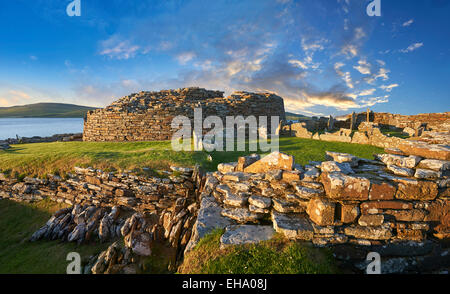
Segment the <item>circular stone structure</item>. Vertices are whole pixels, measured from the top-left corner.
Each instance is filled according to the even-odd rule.
[[[241,116],[245,118],[249,116],[255,116],[258,121],[260,116],[266,116],[269,129],[271,116],[278,116],[280,120],[285,120],[284,100],[276,95],[269,93],[234,92],[228,97],[223,96],[224,92],[191,87],[172,90],[164,90],[157,92],[142,91],[121,98],[105,108],[93,110],[88,112],[84,122],[83,141],[151,141],[170,140],[176,129],[171,128],[171,123],[174,117],[182,115],[189,118],[193,126],[195,108],[201,108],[203,119],[208,116],[217,116],[221,118],[224,124],[226,116]]]

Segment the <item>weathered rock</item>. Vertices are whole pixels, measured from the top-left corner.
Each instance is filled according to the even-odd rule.
[[[340,213],[341,219],[339,220],[343,223],[353,223],[357,218],[360,214],[359,204],[355,203],[343,203],[345,204],[341,204],[335,209],[340,209]]]
[[[398,184],[398,189],[396,195],[396,199],[411,200],[432,200],[436,198],[438,194],[438,187],[436,183],[427,181],[409,180],[401,180]]]
[[[227,226],[225,232],[221,237],[220,241],[222,246],[233,245],[239,245],[253,243],[259,243],[257,242],[268,240],[272,238],[275,232],[272,226],[250,225],[234,225],[230,226]]]
[[[369,200],[393,200],[395,196],[397,190],[396,186],[388,182],[377,181],[371,180],[371,186],[369,194]]]
[[[275,151],[252,164],[244,169],[245,172],[252,173],[263,173],[269,170],[285,170],[290,171],[293,169],[294,161],[294,157],[277,151]]]
[[[272,203],[272,202],[271,198],[267,197],[252,195],[248,200],[250,204],[259,208],[265,209],[271,207]]]
[[[324,191],[322,188],[320,189],[304,187],[303,186],[295,185],[294,187],[296,191],[296,194],[300,196],[301,198],[305,199],[309,199],[315,197],[323,196],[324,195]]]
[[[369,196],[370,181],[366,178],[346,175],[338,172],[331,173],[323,173],[321,176],[321,180],[324,186],[327,196],[327,197],[338,200],[367,200]]]
[[[349,226],[344,229],[345,234],[359,239],[378,240],[386,240],[391,238],[392,237],[392,233],[390,229],[383,227],[369,227],[353,226]]]
[[[424,169],[416,169],[416,173],[415,171],[414,177],[421,179],[436,179],[441,177],[442,176],[442,172],[432,170]]]
[[[212,196],[207,196],[202,198],[199,211],[198,212],[198,216],[193,228],[193,231],[191,239],[186,247],[186,252],[187,252],[193,249],[200,239],[217,228],[222,229],[229,225],[235,223],[230,219],[221,215],[222,209],[217,202]]]
[[[414,222],[420,221],[424,221],[427,212],[421,209],[412,209],[410,210],[386,210],[383,212],[387,215],[389,215],[394,216],[397,221]]]
[[[296,201],[285,200],[285,199],[274,198],[273,201],[273,209],[278,212],[285,213],[304,212],[304,208],[298,205],[298,202]]]
[[[217,168],[217,170],[223,174],[225,174],[229,173],[234,172],[238,164],[237,162],[234,162],[230,163],[220,163]]]
[[[368,201],[370,202],[365,202],[361,204],[361,212],[364,214],[377,214],[381,213],[385,210],[392,210],[390,209],[399,210],[408,210],[413,209],[413,207],[412,203],[407,202],[403,201]]]
[[[235,220],[240,223],[254,223],[258,222],[259,219],[261,219],[262,215],[254,213],[251,212],[244,208],[238,208],[228,209],[226,208],[221,211],[222,216],[228,217],[229,218]]]
[[[312,198],[309,202],[306,211],[310,218],[315,223],[320,226],[326,226],[333,225],[334,221],[335,209],[335,204],[325,198]]]
[[[414,174],[414,170],[412,169],[399,167],[394,165],[389,165],[388,164],[387,169],[396,175],[403,176],[412,177]]]
[[[249,179],[250,175],[245,173],[239,172],[230,172],[226,174],[225,174],[222,179],[225,181],[236,182],[240,182],[245,181]]]
[[[248,197],[241,196],[230,192],[225,194],[224,203],[224,204],[236,207],[242,207],[246,205],[248,198]]]
[[[345,162],[346,163],[340,163],[333,161],[325,161],[327,162],[322,162],[321,167],[322,172],[340,172],[344,174],[350,174],[354,173],[349,163]]]
[[[419,163],[418,168],[425,169],[433,170],[438,172],[450,170],[450,161],[439,160],[431,159],[424,159]]]
[[[357,166],[360,159],[357,157],[350,154],[326,151],[326,157],[325,155],[326,160],[333,161],[340,163],[346,163],[350,164],[351,167],[355,167]]]
[[[235,169],[237,171],[243,172],[245,168],[257,161],[261,159],[259,154],[253,154],[248,156],[242,157],[240,157],[239,156],[237,165]]]
[[[384,220],[384,215],[377,214],[374,214],[370,215],[363,215],[359,218],[358,223],[361,226],[380,226],[383,224]]]
[[[302,214],[297,214],[289,215],[278,213],[272,210],[272,218],[273,224],[275,231],[284,234],[287,238],[291,239],[312,240],[314,233],[313,228],[306,215]]]
[[[312,181],[312,182],[316,181],[320,177],[321,173],[317,168],[313,167],[314,168],[309,168],[304,174],[303,179],[306,181]]]
[[[282,174],[282,179],[287,182],[290,182],[297,181],[301,180],[302,174],[301,172],[295,171],[284,171]]]
[[[133,253],[143,256],[150,256],[152,251],[151,248],[151,242],[152,240],[149,234],[145,232],[132,231],[131,233],[124,238],[125,244],[128,247],[132,249]]]
[[[450,147],[446,145],[439,145],[429,144],[417,142],[404,142],[397,147],[403,152],[410,155],[414,155],[430,159],[434,159],[441,160],[450,161]]]

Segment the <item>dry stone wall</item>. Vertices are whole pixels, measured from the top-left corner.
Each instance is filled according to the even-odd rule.
[[[174,117],[181,115],[188,117],[193,125],[194,113],[194,108],[201,108],[203,117],[216,116],[222,118],[225,128],[225,116],[255,116],[259,121],[259,116],[279,116],[280,120],[285,120],[284,102],[281,97],[268,93],[235,92],[228,97],[223,97],[223,92],[206,90],[201,88],[184,88],[175,90],[165,90],[158,92],[141,92],[124,97],[113,103],[104,109],[99,109],[88,112],[84,125],[83,141],[143,141],[170,140],[175,130],[171,128],[171,123]],[[270,128],[270,120],[268,122]]]
[[[304,167],[294,163],[294,158],[286,154],[275,152],[260,160],[257,155],[246,158],[240,158],[238,162],[219,165],[217,172],[207,173],[205,183],[201,190],[201,204],[191,241],[186,250],[190,250],[200,238],[216,227],[225,228],[226,235],[222,239],[222,245],[248,243],[268,239],[276,232],[280,233],[291,239],[310,241],[319,246],[345,244],[368,246],[381,246],[387,244],[402,242],[424,242],[428,239],[445,239],[450,237],[450,161],[428,159],[414,155],[406,156],[391,154],[376,155],[373,161],[341,153],[327,152],[327,162],[312,162]]]
[[[121,248],[115,243],[90,264],[87,272],[98,273],[134,273],[140,271],[132,260],[151,255],[153,241],[167,242],[173,250],[173,259],[170,264],[171,270],[175,270],[177,265],[181,260],[184,249],[190,239],[193,224],[196,218],[197,208],[197,186],[202,177],[197,169],[172,167],[173,174],[169,172],[168,178],[149,177],[123,173],[111,173],[91,168],[78,168],[65,180],[57,176],[50,175],[47,180],[27,177],[20,181],[6,177],[0,173],[0,198],[20,202],[32,202],[46,199],[71,206],[54,213],[47,223],[32,235],[30,241],[36,241],[41,239],[60,240],[70,242],[111,242],[120,238],[124,239],[125,247]],[[116,254],[114,258],[121,254],[126,254],[120,260],[114,259],[107,252]]]

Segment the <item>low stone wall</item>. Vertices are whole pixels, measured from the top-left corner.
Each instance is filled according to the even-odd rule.
[[[199,88],[185,88],[176,90],[165,90],[158,92],[142,92],[123,97],[104,109],[99,109],[88,112],[84,125],[83,141],[145,141],[170,140],[176,130],[171,128],[171,123],[174,117],[181,115],[190,118],[192,127],[194,123],[194,108],[201,108],[203,119],[209,116],[217,116],[222,119],[225,128],[225,116],[246,116],[254,115],[259,122],[259,116],[279,116],[280,120],[285,120],[284,102],[281,97],[268,93],[235,92],[228,97],[223,97],[223,92],[206,90]],[[270,132],[270,119],[268,119],[268,126]]]
[[[7,178],[0,172],[0,199],[7,199],[19,202],[31,202],[47,199],[72,206],[56,212],[45,225],[31,236],[31,241],[42,239],[57,239],[70,242],[84,242],[97,240],[104,242],[124,237],[127,249],[137,256],[147,256],[151,254],[151,244],[155,241],[165,241],[173,247],[174,257],[171,264],[172,270],[176,269],[177,262],[181,260],[184,249],[191,237],[191,229],[196,218],[197,206],[197,181],[201,181],[201,175],[198,171],[187,168],[171,167],[176,173],[171,175],[167,178],[147,177],[121,173],[110,173],[90,168],[75,168],[75,172],[69,175],[69,179],[64,180],[57,176],[50,175],[48,179],[26,178],[22,181]],[[89,271],[99,273],[108,271],[125,273],[130,269],[137,270],[128,263],[109,268],[106,264],[103,269],[101,260],[96,265],[91,263]]]
[[[162,240],[174,248],[174,257],[171,266],[174,271],[185,253],[193,249],[200,239],[216,228],[226,229],[220,241],[222,247],[268,240],[277,232],[290,239],[308,241],[317,246],[328,246],[339,249],[335,256],[345,262],[354,257],[351,252],[365,252],[371,250],[394,257],[406,271],[416,267],[421,255],[427,254],[426,263],[436,259],[438,254],[448,254],[440,245],[440,240],[450,238],[450,161],[425,158],[423,150],[411,148],[407,154],[400,151],[387,149],[388,154],[375,155],[375,160],[364,159],[348,154],[327,152],[325,162],[311,162],[305,166],[298,165],[292,156],[276,151],[262,158],[258,155],[240,157],[238,162],[219,164],[218,171],[204,174],[195,169],[172,167],[173,173],[167,178],[145,177],[121,173],[109,173],[89,168],[78,168],[65,180],[51,175],[46,179],[26,178],[22,181],[7,178],[0,173],[0,198],[18,201],[34,201],[45,199],[66,203],[73,206],[55,213],[49,221],[30,238],[36,241],[43,238],[82,242],[96,239],[104,242],[124,237],[125,248],[116,243],[90,263],[87,271],[95,273],[130,273],[139,271],[130,255],[147,256],[151,254],[153,241]],[[359,251],[348,249],[344,246],[359,246]],[[407,256],[400,252],[411,248]],[[450,152],[444,153],[439,156],[448,157]]]
[[[82,134],[80,133],[69,133],[67,134],[56,134],[52,136],[46,137],[42,137],[38,136],[30,137],[10,138],[2,141],[0,141],[0,146],[2,143],[13,144],[38,143],[55,142],[59,141],[63,142],[74,141],[82,141]]]
[[[305,123],[296,123],[283,127],[282,135],[311,139],[327,141],[342,142],[360,144],[366,144],[384,148],[399,149],[407,154],[410,148],[418,149],[423,149],[424,157],[436,159],[450,160],[448,156],[450,149],[448,144],[450,137],[450,133],[424,132],[423,136],[412,139],[404,139],[393,136],[388,136],[382,133],[379,124],[363,122],[359,124],[358,129],[354,131],[343,128],[332,132],[316,133],[309,131]],[[438,150],[443,151],[439,154]]]
[[[205,183],[202,187],[200,208],[190,244],[186,247],[186,251],[191,250],[199,239],[216,227],[224,228],[225,232],[221,240],[222,245],[249,243],[270,239],[276,231],[291,239],[309,241],[318,246],[352,245],[359,246],[382,246],[390,244],[422,243],[429,239],[436,240],[450,238],[450,162],[422,158],[414,155],[408,156],[389,154],[375,155],[376,160],[367,160],[347,154],[327,152],[327,162],[313,162],[303,167],[294,163],[293,157],[280,153],[274,153],[260,160],[257,155],[240,158],[238,162],[219,165],[217,172],[207,173]]]

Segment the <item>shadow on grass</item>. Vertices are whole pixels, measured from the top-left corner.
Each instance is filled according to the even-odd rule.
[[[46,223],[53,213],[64,206],[48,201],[43,201],[33,204],[19,203],[8,200],[0,200],[0,274],[31,274],[35,273],[50,274],[65,274],[68,263],[66,259],[68,252],[79,252],[83,260],[87,260],[89,256],[94,255],[105,249],[109,244],[88,244],[78,245],[74,243],[64,243],[60,241],[50,241],[44,240],[36,242],[28,242],[30,236],[38,229]]]

